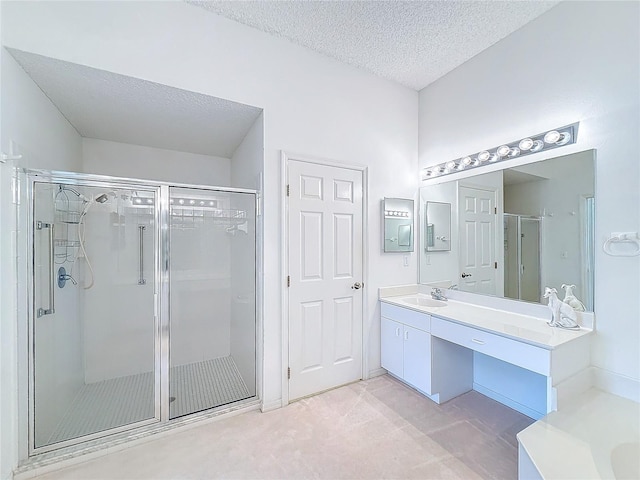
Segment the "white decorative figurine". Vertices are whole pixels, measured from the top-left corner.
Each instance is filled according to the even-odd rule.
[[[545,289],[544,298],[549,298],[548,305],[552,313],[552,319],[548,324],[553,327],[558,327],[568,329],[579,329],[580,327],[577,322],[577,315],[571,306],[560,301],[557,296],[557,290],[554,288],[546,287]]]
[[[584,311],[587,309],[581,301],[577,299],[573,293],[573,288],[577,287],[574,285],[562,284],[561,288],[565,289],[565,297],[563,300],[563,302],[569,305],[576,311]]]

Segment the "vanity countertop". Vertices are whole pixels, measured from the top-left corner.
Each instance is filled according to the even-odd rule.
[[[415,305],[403,300],[409,297],[417,297],[430,298],[430,296],[421,294],[387,296],[381,294],[379,301],[432,315],[458,323],[536,346],[551,350],[578,338],[591,334],[592,330],[583,327],[579,330],[568,330],[549,326],[546,319],[507,311],[448,299],[445,307],[435,307]]]

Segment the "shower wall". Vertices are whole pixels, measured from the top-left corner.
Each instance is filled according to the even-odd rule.
[[[84,348],[85,382],[89,383],[152,371],[154,342],[153,304],[146,300],[153,297],[155,234],[153,207],[135,207],[131,205],[130,192],[118,190],[115,195],[109,193],[107,203],[93,205],[86,217],[85,249],[94,272],[94,287],[84,290],[82,306],[84,329]],[[147,282],[139,286],[139,226],[146,226],[143,237],[144,267],[143,275]],[[80,285],[87,285],[90,280],[88,269],[83,261],[78,270]]]
[[[256,317],[256,285],[255,256],[246,253],[252,252],[256,234],[254,218],[255,218],[255,203],[253,194],[236,199],[234,208],[246,211],[248,220],[246,233],[239,230],[235,231],[231,240],[230,256],[232,260],[231,272],[230,353],[234,359],[237,367],[251,394],[256,394],[256,337],[255,333]]]
[[[171,215],[171,306],[171,366],[178,366],[230,355],[231,308],[230,301],[231,277],[231,236],[225,232],[225,228],[203,217],[198,217],[199,212],[195,210],[196,217]],[[179,190],[178,195],[190,196],[189,190]]]
[[[138,244],[138,226],[148,224],[148,217],[140,208],[132,209],[121,208],[115,213],[112,203],[98,206],[89,215],[87,227],[87,247],[96,251],[91,256],[95,264],[96,280],[107,279],[108,288],[88,292],[84,306],[86,337],[86,373],[88,382],[152,371],[146,348],[139,348],[140,343],[150,339],[149,324],[144,320],[154,313],[148,311],[148,306],[136,301],[138,295],[145,295],[145,290],[154,289],[150,282],[142,286],[137,285],[138,266],[137,249],[127,249],[123,254],[130,257],[113,256],[119,243]],[[217,259],[210,255],[212,245],[219,251],[228,251],[228,238],[221,232],[206,227],[200,230],[201,236],[191,237],[187,231],[177,233],[172,251],[172,262],[182,263],[184,268],[177,272],[174,301],[184,308],[186,316],[172,321],[185,323],[196,331],[204,327],[206,335],[182,335],[183,328],[174,329],[172,340],[177,345],[170,355],[179,364],[187,364],[211,357],[211,349],[221,356],[229,355],[229,316],[228,293],[230,273],[228,252]],[[230,160],[226,158],[175,151],[90,138],[82,138],[83,172],[131,178],[226,186],[230,184]],[[147,228],[144,235],[145,268],[148,279],[153,273],[153,229]],[[222,320],[212,324],[206,321],[206,312],[211,311],[211,300],[217,301],[215,310]],[[117,361],[104,362],[114,350],[122,353]],[[126,326],[131,334],[123,339],[117,334]],[[216,272],[212,276],[201,272]]]
[[[254,330],[262,304],[259,292],[255,291],[256,277],[261,277],[261,273],[255,271],[256,265],[262,265],[260,247],[254,251],[258,258],[258,262],[254,257],[246,255],[257,234],[256,230],[261,231],[262,216],[256,216],[256,222],[249,222],[247,235],[236,234],[231,242],[231,257],[235,260],[232,265],[231,306],[231,326],[230,349],[239,371],[252,395],[256,393],[256,335],[247,335],[246,332]],[[262,112],[233,155],[231,165],[231,180],[234,187],[262,190],[260,174],[264,160],[264,115]],[[250,200],[245,200],[246,206],[237,207],[246,210],[250,219],[254,217],[256,206],[248,203],[254,201],[252,196]],[[256,299],[250,302],[246,299]]]

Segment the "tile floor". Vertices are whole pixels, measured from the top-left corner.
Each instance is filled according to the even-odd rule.
[[[285,408],[266,413],[250,412],[186,430],[77,465],[36,477],[41,480],[68,479],[339,479],[517,479],[517,450],[516,433],[531,424],[533,420],[475,392],[469,392],[443,405],[438,405],[389,376],[383,376],[340,388],[293,403]]]

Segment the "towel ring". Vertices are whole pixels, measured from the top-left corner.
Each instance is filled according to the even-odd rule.
[[[611,256],[626,257],[631,257],[640,255],[640,238],[637,233],[632,234],[624,234],[614,235],[609,238],[605,241],[603,245],[603,249],[605,253]],[[612,251],[611,246],[615,243],[633,243],[636,247],[635,251],[622,253],[623,252],[616,252]]]

